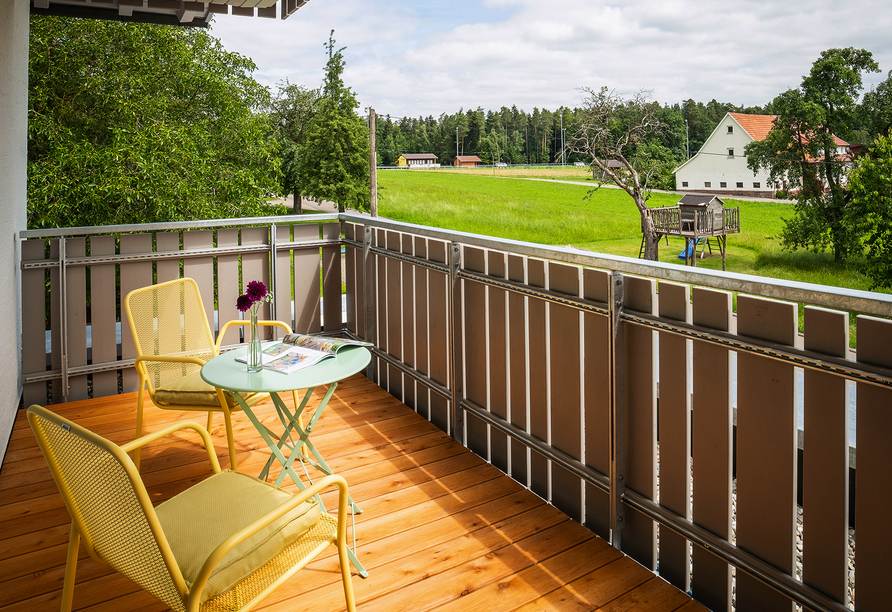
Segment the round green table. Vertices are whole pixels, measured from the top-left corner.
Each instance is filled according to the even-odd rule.
[[[287,374],[265,369],[255,373],[248,373],[246,363],[235,360],[247,353],[247,347],[232,350],[211,359],[201,368],[201,377],[208,384],[230,392],[271,450],[271,455],[260,474],[260,478],[266,480],[272,464],[277,461],[283,467],[275,482],[279,487],[286,476],[290,476],[300,490],[307,488],[292,467],[297,459],[310,464],[327,475],[333,473],[311,440],[310,435],[336,388],[339,381],[361,371],[370,363],[371,353],[364,347],[343,347],[336,355],[306,368]],[[283,430],[279,435],[261,422],[238,392],[255,393],[268,393],[277,411]],[[307,423],[306,427],[302,426],[302,417],[315,387],[328,385],[326,392]],[[303,398],[292,412],[280,397],[278,393],[295,391],[306,388]],[[353,550],[348,547],[348,555],[362,578],[369,574],[358,561]],[[352,499],[347,498],[354,514],[362,512]],[[282,451],[283,447],[291,451],[287,458]],[[312,458],[305,453],[304,448],[311,454]],[[271,341],[263,346],[275,344]],[[319,498],[320,507],[324,508]]]

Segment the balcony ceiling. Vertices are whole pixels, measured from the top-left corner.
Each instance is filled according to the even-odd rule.
[[[214,0],[210,2],[193,2],[179,0],[31,0],[30,11],[34,14],[139,22],[198,27],[206,27],[212,15],[224,15],[229,14],[249,17],[288,18],[309,0],[234,0]],[[281,3],[281,11],[276,5]]]

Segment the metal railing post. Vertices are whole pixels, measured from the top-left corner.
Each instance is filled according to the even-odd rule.
[[[61,365],[61,390],[64,402],[66,401],[70,391],[69,384],[68,341],[67,335],[68,321],[67,286],[66,253],[66,239],[64,236],[59,238],[59,253],[60,285],[59,289],[60,299],[60,331],[59,335],[60,341]]]
[[[463,370],[462,363],[462,334],[460,329],[461,317],[461,298],[459,273],[461,265],[461,244],[454,242],[449,243],[449,295],[448,300],[449,316],[449,331],[451,358],[450,385],[452,393],[450,420],[452,429],[451,434],[459,443],[464,444],[464,421],[461,403],[464,398],[463,393],[462,374]]]
[[[277,249],[276,224],[272,223],[269,227],[270,245],[270,264],[269,269],[270,273],[269,284],[270,290],[274,296],[278,294],[276,261]],[[274,298],[270,303],[270,320],[278,320],[276,304],[276,300]],[[272,328],[274,337],[278,336],[277,328]]]
[[[611,396],[610,429],[610,468],[609,521],[611,532],[611,545],[621,550],[622,540],[621,536],[624,523],[623,506],[623,498],[625,491],[624,477],[626,464],[626,421],[625,398],[625,357],[623,323],[621,319],[624,287],[622,274],[613,271],[609,293],[609,312],[611,329],[610,340],[610,392]]]
[[[376,315],[377,311],[376,296],[375,265],[375,256],[372,252],[373,236],[374,229],[366,224],[363,228],[363,301],[365,325],[365,340],[376,345]],[[366,377],[378,384],[378,379],[376,375],[376,360],[373,359],[366,369]]]

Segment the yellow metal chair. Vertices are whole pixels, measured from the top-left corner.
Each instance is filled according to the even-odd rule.
[[[198,424],[183,422],[119,446],[39,406],[30,406],[27,416],[72,519],[61,607],[62,612],[71,611],[78,552],[81,541],[93,559],[106,563],[177,612],[248,611],[334,542],[337,547],[347,611],[355,611],[346,540],[347,484],[340,476],[326,476],[297,496],[250,476],[229,470],[221,471],[208,432]],[[204,443],[214,475],[153,508],[137,469],[127,453],[183,428],[197,431]],[[337,519],[321,510],[313,496],[330,487],[338,488]]]
[[[215,343],[196,282],[190,278],[183,278],[131,291],[125,298],[125,308],[137,351],[135,366],[139,374],[139,391],[137,405],[136,437],[142,436],[144,391],[147,386],[152,404],[163,409],[193,411],[204,411],[208,412],[207,429],[211,430],[214,412],[222,412],[225,424],[231,468],[237,470],[230,411],[239,409],[239,405],[231,395],[204,382],[200,376],[200,369],[205,362],[219,354],[220,344],[226,330],[233,325],[247,325],[249,321],[232,321],[225,323]],[[268,394],[242,394],[249,406],[266,398]],[[275,321],[258,321],[259,325],[281,327],[289,334],[292,330],[286,323]],[[140,458],[138,449],[134,456],[134,462],[139,468]]]

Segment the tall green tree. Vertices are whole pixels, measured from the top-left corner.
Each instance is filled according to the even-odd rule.
[[[305,195],[315,199],[335,202],[341,212],[349,208],[368,211],[370,205],[369,146],[368,130],[364,122],[355,112],[359,105],[352,90],[344,84],[342,76],[345,64],[342,52],[345,48],[335,49],[334,29],[327,44],[328,59],[319,110],[311,122],[306,134],[305,144],[297,164],[299,178],[296,186]]]
[[[302,86],[292,84],[286,80],[278,86],[278,93],[271,101],[268,112],[275,136],[280,145],[281,177],[280,181],[281,191],[284,196],[294,194],[292,213],[299,215],[302,211],[302,194],[300,190],[300,167],[299,162],[306,133],[317,112],[320,94],[318,89],[308,89]]]
[[[855,233],[860,237],[865,256],[865,272],[872,281],[874,288],[892,288],[892,136],[881,135],[877,139],[867,155],[860,159],[849,177],[849,189],[852,195],[850,205],[847,211],[847,220],[855,229]]]
[[[79,226],[251,216],[271,213],[265,196],[277,190],[279,159],[264,116],[259,112],[268,103],[268,91],[251,77],[255,67],[250,59],[227,51],[205,29],[40,16],[32,16],[30,27],[28,156],[28,225],[32,228]]]
[[[771,105],[777,116],[772,130],[765,140],[748,144],[745,149],[749,166],[754,172],[766,168],[773,183],[780,184],[786,180],[792,187],[796,201],[794,217],[786,222],[782,237],[784,247],[789,249],[806,248],[817,250],[832,248],[836,262],[845,261],[851,249],[856,246],[857,238],[846,221],[846,208],[850,195],[845,190],[846,155],[838,149],[837,136],[846,137],[856,117],[859,96],[862,89],[862,73],[880,71],[871,53],[862,49],[846,48],[823,51],[798,89],[782,93]]]
[[[892,137],[892,71],[888,71],[887,78],[864,95],[862,105],[862,109],[865,121],[875,134],[880,134]]]

